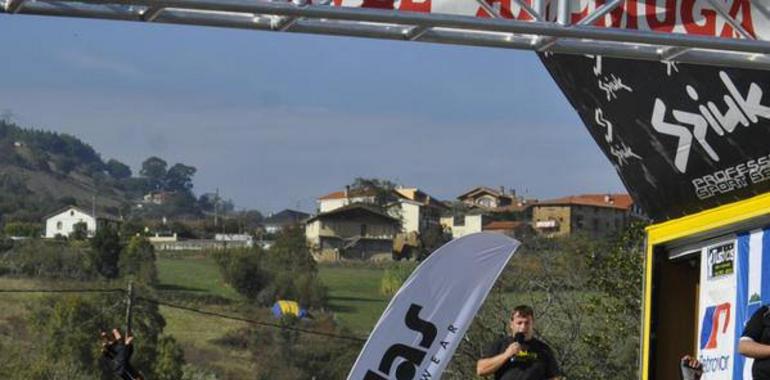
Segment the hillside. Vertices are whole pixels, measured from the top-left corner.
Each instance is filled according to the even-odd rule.
[[[134,199],[142,194],[143,190],[136,178],[131,178],[131,173],[127,166],[115,160],[105,163],[100,156],[92,147],[73,136],[51,132],[26,129],[5,121],[0,121],[0,215],[4,221],[39,221],[41,217],[65,205],[74,204],[90,207],[94,199],[99,210],[117,214]]]

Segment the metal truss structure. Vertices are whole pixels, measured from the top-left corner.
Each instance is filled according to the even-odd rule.
[[[338,7],[327,4],[308,4],[307,0],[281,1],[257,0],[0,0],[0,13],[77,17],[116,20],[178,24],[374,38],[529,50],[543,52],[597,55],[613,57],[770,70],[770,41],[755,38],[727,11],[724,0],[696,0],[713,8],[743,38],[726,38],[591,26],[621,5],[625,0],[609,0],[576,23],[569,24],[569,0],[551,0],[557,7],[557,16],[553,21],[544,17],[544,0],[535,0],[530,3],[520,0],[513,0],[531,15],[531,20],[523,21],[505,18],[485,0],[475,0],[491,17],[486,18],[450,14],[409,12],[369,8]],[[770,19],[770,1],[752,0],[752,5]]]

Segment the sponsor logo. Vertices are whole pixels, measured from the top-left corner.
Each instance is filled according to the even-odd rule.
[[[386,380],[394,377],[398,380],[410,380],[414,379],[418,368],[423,362],[429,349],[435,340],[438,332],[436,326],[432,323],[419,317],[419,314],[423,307],[415,304],[411,304],[405,316],[404,322],[406,327],[421,334],[421,339],[417,347],[410,346],[405,344],[399,343],[393,345],[388,348],[381,358],[377,371],[368,370],[364,377],[364,380]]]
[[[606,129],[606,132],[604,138],[608,145],[610,154],[615,158],[616,162],[615,167],[619,169],[629,163],[629,160],[633,159],[640,160],[642,157],[633,152],[631,148],[623,142],[619,140],[615,141],[613,130],[613,124],[605,118],[602,108],[595,108],[595,118],[596,124]]]
[[[724,335],[727,331],[729,326],[731,310],[731,303],[724,303],[707,307],[701,324],[700,350],[712,350],[718,348],[718,335]],[[720,321],[722,322],[720,330]]]
[[[659,98],[655,99],[651,122],[654,129],[659,133],[677,138],[677,146],[674,159],[674,165],[679,172],[686,173],[689,159],[694,140],[714,162],[720,162],[720,157],[707,138],[710,131],[723,138],[727,135],[735,132],[738,126],[748,127],[759,122],[759,118],[770,119],[770,107],[762,105],[763,90],[755,83],[751,82],[745,96],[738,90],[729,75],[720,70],[719,76],[727,92],[723,97],[724,106],[719,106],[711,101],[697,103],[697,112],[689,112],[675,109],[671,110],[671,114],[676,122],[666,121],[668,108],[665,102]],[[691,100],[700,102],[699,94],[692,86],[686,85],[686,91]]]
[[[707,279],[711,280],[715,278],[730,275],[734,273],[735,249],[735,243],[728,243],[712,247],[707,250]]]
[[[702,364],[704,373],[721,372],[728,371],[731,357],[730,355],[708,356],[704,355],[700,355],[699,360]]]

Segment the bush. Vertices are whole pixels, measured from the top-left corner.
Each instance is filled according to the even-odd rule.
[[[260,293],[269,282],[269,276],[262,268],[261,259],[262,251],[258,248],[252,249],[238,249],[217,251],[214,256],[224,280],[240,294],[252,301],[256,301]]]
[[[90,242],[92,249],[90,256],[91,262],[95,269],[103,276],[107,278],[116,278],[119,273],[118,265],[121,249],[120,239],[116,229],[108,225],[98,229]]]
[[[382,295],[391,296],[395,294],[414,270],[416,268],[417,264],[413,262],[395,262],[390,267],[385,270],[381,282],[380,291]]]
[[[278,329],[251,328],[242,330],[237,340],[239,345],[246,344],[252,355],[252,361],[256,370],[255,379],[343,379],[351,368],[362,345],[361,343],[310,334],[301,333],[284,328]],[[299,320],[295,318],[281,318],[280,325],[287,327],[296,327],[336,335],[351,336],[350,332],[337,326],[330,315],[319,314],[315,320]]]
[[[98,275],[89,259],[91,255],[87,247],[81,243],[53,242],[38,240],[21,241],[0,257],[0,265],[6,272],[16,275],[62,279],[85,280],[95,279]]]
[[[3,229],[4,234],[10,236],[23,237],[36,238],[40,236],[42,231],[42,225],[38,223],[12,222],[8,222],[10,223],[6,223]]]
[[[72,240],[83,240],[87,239],[88,235],[88,230],[86,222],[78,222],[73,225],[73,230],[68,237]]]
[[[184,361],[184,353],[181,347],[172,336],[163,336],[159,338],[157,351],[158,356],[153,366],[154,372],[157,380],[177,380],[182,378]]]
[[[159,282],[156,264],[156,257],[154,252],[154,248],[147,239],[139,236],[133,236],[121,254],[119,261],[120,274],[124,277],[129,276],[145,284],[154,285]]]

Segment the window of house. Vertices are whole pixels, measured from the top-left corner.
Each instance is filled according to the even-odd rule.
[[[576,227],[580,229],[584,228],[584,221],[583,216],[576,216]]]
[[[594,218],[593,221],[593,230],[595,231],[599,230],[599,219]]]
[[[72,209],[70,212],[70,216],[74,216],[74,212]]]
[[[367,234],[367,225],[365,224],[361,224],[360,227],[360,236],[366,236]]]
[[[63,226],[61,221],[58,221],[56,225],[57,230],[61,230]]]

